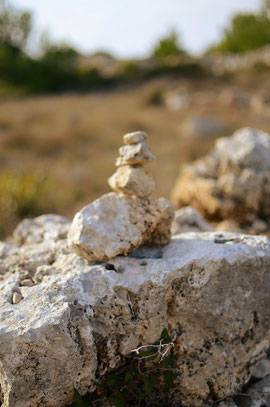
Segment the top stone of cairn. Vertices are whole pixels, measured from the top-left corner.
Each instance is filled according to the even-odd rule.
[[[142,131],[138,131],[136,132],[129,133],[123,136],[123,138],[124,144],[129,145],[136,144],[143,141],[147,143],[148,141],[148,134]]]

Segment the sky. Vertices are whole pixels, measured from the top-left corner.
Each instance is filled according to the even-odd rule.
[[[191,52],[197,54],[201,52],[208,46],[219,39],[223,29],[228,23],[231,16],[237,11],[253,11],[259,8],[261,1],[257,0],[95,0],[13,0],[12,4],[19,8],[27,9],[33,13],[35,28],[32,40],[32,47],[41,33],[46,31],[52,41],[69,43],[85,53],[91,53],[97,51],[108,51],[117,56],[122,58],[147,56],[157,41],[173,29],[179,33],[183,46]]]

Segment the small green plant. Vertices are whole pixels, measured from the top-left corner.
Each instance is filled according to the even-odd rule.
[[[162,333],[160,341],[152,345],[144,345],[134,350],[133,355],[125,366],[114,372],[108,375],[104,382],[100,385],[110,401],[116,407],[143,406],[150,402],[155,404],[160,394],[164,394],[171,389],[173,382],[174,356],[173,351],[174,343],[173,339],[169,336],[168,332],[165,328]],[[163,390],[157,395],[155,395],[157,386]]]
[[[95,395],[88,395],[81,397],[76,389],[74,392],[74,397],[75,401],[72,407],[90,407],[93,400],[98,400],[100,394],[103,399],[109,400],[115,407],[142,407],[151,404],[153,407],[164,406],[166,402],[166,395],[172,387],[173,383],[175,362],[173,351],[175,338],[170,337],[167,330],[164,328],[160,340],[154,344],[148,345],[144,345],[134,350],[132,355],[127,361],[125,365],[108,374],[106,378],[100,383],[96,383],[97,390]]]
[[[172,30],[168,35],[161,39],[155,47],[153,51],[152,56],[156,58],[166,58],[172,56],[174,56],[185,55],[186,53],[183,49],[179,39],[179,37],[178,33],[174,30]]]

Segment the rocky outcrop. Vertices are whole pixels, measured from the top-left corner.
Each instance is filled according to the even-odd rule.
[[[190,205],[197,209],[209,220],[219,221],[231,219],[235,220],[241,230],[250,233],[265,233],[269,229],[270,207],[270,136],[262,131],[249,128],[239,129],[231,138],[221,138],[217,140],[213,151],[207,156],[189,165],[183,167],[172,193],[172,198],[178,207]]]
[[[82,394],[94,390],[96,381],[101,380],[105,374],[122,365],[135,348],[144,344],[152,344],[159,339],[164,328],[175,338],[174,347],[175,363],[173,388],[167,397],[173,405],[200,406],[234,393],[250,378],[252,366],[263,357],[269,348],[270,288],[270,243],[267,237],[214,232],[181,234],[173,237],[167,246],[141,247],[126,257],[119,256],[104,262],[90,262],[69,251],[64,231],[69,222],[64,218],[44,217],[25,222],[14,232],[14,240],[0,245],[0,383],[3,407],[62,407],[72,400],[74,387]],[[20,296],[20,301],[13,301],[15,292]]]

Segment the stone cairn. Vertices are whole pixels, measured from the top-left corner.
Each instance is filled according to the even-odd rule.
[[[114,191],[137,196],[141,198],[148,198],[153,192],[155,187],[155,183],[152,176],[149,172],[145,171],[144,166],[156,159],[156,157],[152,155],[148,145],[148,137],[146,132],[137,132],[126,134],[123,139],[125,146],[120,147],[119,152],[120,156],[116,159],[116,165],[118,169],[108,180],[109,185]]]
[[[68,245],[76,254],[89,260],[107,260],[118,255],[127,255],[143,244],[154,245],[167,244],[171,237],[171,226],[174,216],[174,205],[164,198],[156,199],[151,197],[155,187],[154,181],[150,173],[143,168],[155,159],[148,146],[148,135],[144,132],[139,131],[127,134],[123,137],[124,145],[119,150],[119,156],[116,161],[117,171],[109,178],[108,183],[114,192],[104,195],[77,213],[74,218],[68,234]]]

